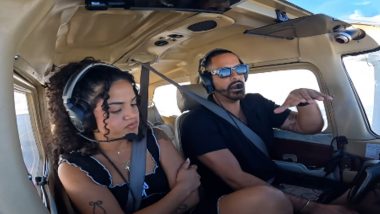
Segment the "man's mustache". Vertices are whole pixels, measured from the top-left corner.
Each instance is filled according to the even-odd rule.
[[[237,81],[233,81],[235,82],[230,83],[227,89],[227,90],[236,89],[244,89],[244,82],[239,80]]]

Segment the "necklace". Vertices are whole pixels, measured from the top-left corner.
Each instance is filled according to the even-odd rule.
[[[128,159],[129,160],[121,161],[122,162],[121,167],[122,165],[122,169],[124,169],[128,171],[129,174],[130,172],[130,160]],[[119,160],[122,160],[121,155],[121,151],[117,151],[117,155]]]
[[[126,178],[116,165],[114,163],[102,150],[99,150],[99,151],[107,160],[114,168],[121,177],[125,183],[127,183],[127,179]],[[128,178],[129,180],[129,176],[128,174]]]

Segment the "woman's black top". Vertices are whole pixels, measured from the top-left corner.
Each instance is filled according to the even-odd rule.
[[[86,174],[94,183],[108,188],[112,193],[118,202],[121,208],[125,211],[125,207],[127,202],[129,189],[127,183],[115,185],[112,182],[112,176],[107,168],[93,156],[83,155],[79,152],[72,152],[65,155],[61,155],[59,163],[67,163],[78,168]],[[165,196],[170,190],[167,178],[159,161],[160,149],[155,136],[149,129],[147,139],[147,149],[151,154],[156,164],[154,171],[150,174],[146,174],[143,188],[142,199],[140,209],[148,206],[156,202]]]

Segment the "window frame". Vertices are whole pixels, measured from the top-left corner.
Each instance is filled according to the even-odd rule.
[[[29,115],[34,138],[38,152],[39,158],[37,169],[34,173],[34,177],[31,172],[28,172],[29,175],[32,176],[32,181],[36,188],[40,195],[41,194],[40,189],[36,184],[35,177],[39,176],[43,176],[44,172],[44,167],[46,159],[46,154],[45,149],[42,142],[42,124],[41,109],[35,109],[36,104],[40,103],[38,97],[38,91],[36,87],[35,87],[29,82],[16,73],[13,76],[14,83],[13,84],[13,93],[16,92],[22,93],[26,95],[28,111]],[[20,146],[21,148],[21,142],[19,142]]]

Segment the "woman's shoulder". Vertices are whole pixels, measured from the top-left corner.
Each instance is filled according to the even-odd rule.
[[[60,159],[68,159],[73,160],[80,159],[84,159],[90,156],[88,155],[83,154],[79,151],[71,151],[73,152],[65,153],[64,153],[60,155]]]
[[[58,173],[62,175],[59,176],[67,176],[65,175],[71,176],[74,174],[78,174],[81,176],[85,176],[90,179],[97,184],[105,186],[109,186],[111,181],[110,180],[110,176],[108,172],[105,168],[97,159],[90,155],[85,155],[78,151],[60,155],[58,170]]]

